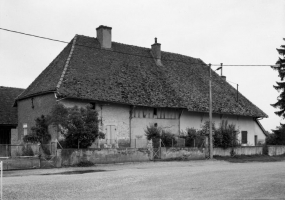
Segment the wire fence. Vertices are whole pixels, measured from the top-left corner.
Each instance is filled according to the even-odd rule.
[[[205,138],[203,137],[189,138],[191,137],[175,137],[173,138],[165,138],[161,139],[161,147],[170,147],[174,148],[177,147],[177,148],[192,147],[203,148],[205,145]]]

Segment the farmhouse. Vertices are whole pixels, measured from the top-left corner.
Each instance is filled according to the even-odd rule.
[[[54,104],[61,103],[68,107],[76,105],[83,106],[90,104],[98,111],[101,128],[105,133],[108,139],[124,139],[132,141],[136,138],[144,138],[144,129],[151,124],[155,124],[169,130],[176,135],[188,127],[200,128],[203,123],[208,120],[209,100],[209,67],[200,59],[168,52],[161,51],[161,46],[156,39],[150,48],[146,48],[118,43],[112,41],[111,27],[99,26],[97,30],[97,37],[89,37],[77,34],[62,51],[16,100],[15,104],[18,108],[19,142],[25,134],[29,134],[31,128],[34,124],[34,119],[43,114],[48,114]],[[258,120],[268,116],[239,92],[238,102],[236,97],[237,91],[222,77],[213,72],[212,82],[213,98],[213,119],[217,125],[223,119],[228,119],[231,123],[235,123],[241,132],[241,141],[246,145],[254,145],[265,139],[265,132]],[[57,132],[53,130],[53,140],[58,137]]]

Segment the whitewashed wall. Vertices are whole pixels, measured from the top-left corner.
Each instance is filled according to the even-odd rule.
[[[229,123],[232,123],[236,125],[240,132],[239,136],[238,136],[240,141],[241,139],[241,131],[247,131],[248,135],[247,139],[248,141],[247,145],[254,145],[254,136],[257,135],[258,139],[258,141],[263,141],[265,140],[265,136],[263,132],[256,122],[254,120],[252,117],[248,117],[231,115],[225,115],[213,114],[213,122],[215,122],[216,129],[219,125],[222,119],[226,120],[227,119]],[[204,122],[209,120],[209,116],[208,113],[201,113],[195,112],[183,111],[180,121],[180,130],[185,132],[186,128],[190,128],[201,129],[201,127],[204,123]]]

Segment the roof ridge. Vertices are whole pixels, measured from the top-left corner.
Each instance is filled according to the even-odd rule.
[[[78,35],[76,34],[73,40],[73,43],[69,54],[67,59],[62,73],[59,81],[56,87],[57,91],[58,90],[62,82],[66,72],[71,58],[75,47],[76,41]]]
[[[135,45],[123,43],[114,41],[111,42],[117,44],[121,45],[125,45],[126,46],[140,48],[146,50],[151,50],[151,47],[146,47]],[[175,55],[186,57],[191,59],[200,60],[202,59],[190,56],[183,54],[177,53],[166,51],[161,50],[162,53],[174,54]],[[76,35],[82,37],[82,36],[84,37],[97,39],[96,37],[92,37],[84,35]],[[132,54],[135,56],[138,56],[134,54]]]

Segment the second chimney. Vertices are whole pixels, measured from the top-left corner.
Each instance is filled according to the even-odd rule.
[[[102,48],[110,49],[112,46],[111,32],[112,28],[107,26],[100,25],[97,29],[96,27],[97,34],[97,38],[101,45],[101,49]]]
[[[154,59],[155,57],[156,62],[158,65],[162,65],[161,60],[161,44],[159,43],[157,43],[157,38],[155,38],[155,42],[152,46],[151,44],[151,49]]]

